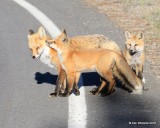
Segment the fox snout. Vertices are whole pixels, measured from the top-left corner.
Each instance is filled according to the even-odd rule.
[[[34,59],[37,57],[33,56],[31,57]]]
[[[38,59],[39,58],[41,54],[36,54],[38,55],[32,55],[33,60],[34,59]]]
[[[131,53],[133,53],[135,51],[131,49],[130,52]]]
[[[130,49],[129,51],[130,55],[134,55],[136,52],[136,50]]]

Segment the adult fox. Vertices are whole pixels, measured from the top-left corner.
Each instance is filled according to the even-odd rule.
[[[144,43],[144,35],[143,31],[140,31],[137,35],[133,34],[128,31],[126,31],[125,34],[126,38],[125,47],[123,54],[127,62],[130,66],[132,70],[134,70],[136,74],[143,82],[144,84],[145,82],[145,78],[143,76],[143,68],[145,60],[145,56]]]
[[[142,89],[143,87],[141,81],[135,74],[131,69],[127,63],[124,57],[116,52],[112,51],[113,50],[99,49],[82,49],[78,50],[74,49],[70,46],[71,42],[71,40],[67,38],[67,35],[65,29],[61,34],[60,36],[53,40],[47,40],[46,43],[48,46],[56,50],[62,67],[65,71],[66,73],[68,86],[67,87],[67,91],[64,96],[68,96],[72,91],[77,72],[90,72],[94,71],[98,72],[100,76],[106,80],[109,84],[108,91],[111,92],[113,91],[115,84],[115,77],[117,77],[125,83],[127,83],[131,90],[135,93],[142,93]],[[105,81],[103,81],[101,85],[97,90],[91,91],[92,94],[97,94],[102,90],[105,85],[106,87]]]
[[[51,96],[55,95],[56,96],[59,94],[60,86],[62,91],[63,90],[65,89],[65,73],[61,66],[60,62],[57,55],[57,51],[47,46],[45,42],[46,40],[51,39],[51,38],[47,36],[44,28],[42,27],[40,27],[37,33],[33,33],[35,32],[33,30],[29,30],[28,37],[28,43],[29,47],[31,50],[33,59],[39,59],[44,63],[51,67],[51,68],[55,68],[57,70],[58,76],[56,84],[55,92],[50,94]],[[79,36],[71,38],[70,39],[70,47],[71,47],[78,50],[79,49],[89,49],[98,48],[96,49],[103,48],[113,50],[119,53],[120,54],[122,54],[120,49],[116,43],[106,37],[102,35],[86,35],[82,36]],[[77,89],[76,93],[79,95],[79,92],[77,84],[80,76],[80,74],[78,71],[76,74],[76,78],[75,82]]]

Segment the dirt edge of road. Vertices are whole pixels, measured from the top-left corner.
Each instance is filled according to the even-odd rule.
[[[148,0],[133,1],[129,0],[84,0],[84,1],[88,6],[92,6],[96,7],[98,12],[105,14],[110,20],[116,24],[122,29],[125,31],[129,31],[135,33],[139,31],[139,30],[143,30],[145,34],[145,42],[146,56],[146,60],[148,61],[150,69],[151,69],[151,73],[156,76],[160,79],[160,33],[160,10],[158,6],[159,4],[158,0],[154,0],[151,2]]]

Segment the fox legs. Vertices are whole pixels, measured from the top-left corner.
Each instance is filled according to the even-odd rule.
[[[107,94],[111,94],[114,90],[115,84],[115,79],[111,70],[110,70],[105,73],[100,73],[101,75],[105,80],[102,80],[102,82],[100,86],[95,90],[90,91],[91,94],[96,95],[100,93],[102,89],[106,86],[107,82],[109,83],[108,87],[108,91]]]
[[[50,96],[59,96],[57,95],[65,93],[65,90],[67,90],[66,87],[67,82],[67,78],[66,74],[64,70],[60,70],[56,83],[56,85],[55,92],[50,94]],[[77,72],[74,77],[75,81],[73,85],[72,84],[72,89],[74,85],[75,92],[75,95],[80,95],[80,90],[79,92],[78,84],[81,73]],[[73,75],[72,73],[71,77]],[[71,81],[70,79],[69,81]]]
[[[76,73],[74,87],[75,91],[75,95],[78,95],[76,96],[80,95],[80,93],[79,89],[78,84],[80,77],[81,73],[77,72]]]
[[[64,91],[66,87],[66,82],[65,77],[66,79],[66,74],[64,70],[62,68],[59,72],[59,73],[56,83],[56,87],[54,93],[51,93],[50,96],[57,96],[61,93],[64,93]]]
[[[66,71],[67,83],[66,90],[64,94],[62,95],[65,97],[69,96],[71,94],[75,81],[74,82],[76,75],[75,77],[76,73],[74,72],[72,72]]]

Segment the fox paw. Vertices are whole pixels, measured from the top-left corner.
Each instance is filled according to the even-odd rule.
[[[111,90],[113,91],[107,92],[101,92],[101,96],[104,97],[108,96],[109,95],[110,95],[116,91],[116,89]]]
[[[79,96],[80,95],[80,91],[78,90],[76,90],[75,93],[76,96]]]
[[[50,92],[49,97],[53,98],[51,97],[56,97],[60,94],[53,92],[55,93],[51,93]]]
[[[98,90],[98,88],[93,88],[89,93],[89,94],[94,95],[96,95]]]
[[[60,97],[67,97],[72,93],[62,93],[61,92]]]

